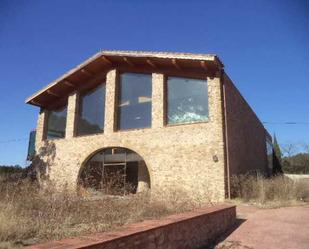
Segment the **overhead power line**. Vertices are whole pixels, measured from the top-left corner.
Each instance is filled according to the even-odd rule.
[[[309,120],[308,122],[306,121],[300,121],[294,122],[296,121],[279,122],[268,122],[264,121],[263,124],[268,124],[283,125],[309,125]]]
[[[30,139],[28,138],[18,138],[14,139],[4,140],[1,141],[0,139],[0,144],[10,143],[19,142],[26,141]]]

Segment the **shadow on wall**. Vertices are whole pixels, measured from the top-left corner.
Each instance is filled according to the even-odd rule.
[[[41,185],[48,182],[49,178],[50,167],[56,156],[56,148],[55,143],[51,140],[46,140],[34,157],[31,164],[28,168],[27,176],[29,176],[32,180],[36,180]]]
[[[227,230],[220,236],[213,241],[210,241],[209,245],[202,247],[198,248],[201,249],[231,249],[242,248],[240,244],[237,241],[233,242],[232,243],[227,245],[223,243],[229,236],[230,235],[239,227],[245,222],[246,222],[246,219],[238,218],[237,218],[233,226],[231,227]],[[248,246],[248,249],[252,249],[254,248],[249,248]],[[245,248],[247,248],[246,246]]]

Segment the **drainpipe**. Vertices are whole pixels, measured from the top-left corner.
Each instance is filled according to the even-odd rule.
[[[224,120],[224,131],[225,141],[226,165],[227,183],[228,199],[231,199],[231,195],[230,176],[230,171],[229,152],[229,147],[228,140],[229,142],[228,132],[228,128],[227,130],[228,124],[227,119],[226,100],[226,90],[224,78],[224,71],[222,68],[221,73],[221,80],[222,86],[223,102]]]

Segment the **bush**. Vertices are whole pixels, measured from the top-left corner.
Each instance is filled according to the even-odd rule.
[[[24,174],[26,170],[18,165],[12,166],[4,166],[0,165],[0,182],[9,181],[16,181],[16,180],[21,178]]]
[[[8,166],[0,165],[0,174],[6,174],[15,173],[19,173],[23,171],[23,168],[22,167],[18,165],[12,166]]]

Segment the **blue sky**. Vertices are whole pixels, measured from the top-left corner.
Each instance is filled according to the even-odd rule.
[[[270,133],[276,133],[280,143],[301,143],[309,141],[309,1],[273,1],[267,0],[253,1],[249,0],[239,1],[118,1],[46,1],[0,0],[0,112],[1,116],[0,129],[0,164],[16,164],[25,165],[25,161],[29,131],[35,128],[38,108],[24,104],[25,98],[101,49],[168,51],[208,53],[217,53],[225,65],[225,69],[262,121],[275,122],[280,124],[265,124]],[[308,122],[307,124],[285,125],[281,122]]]

